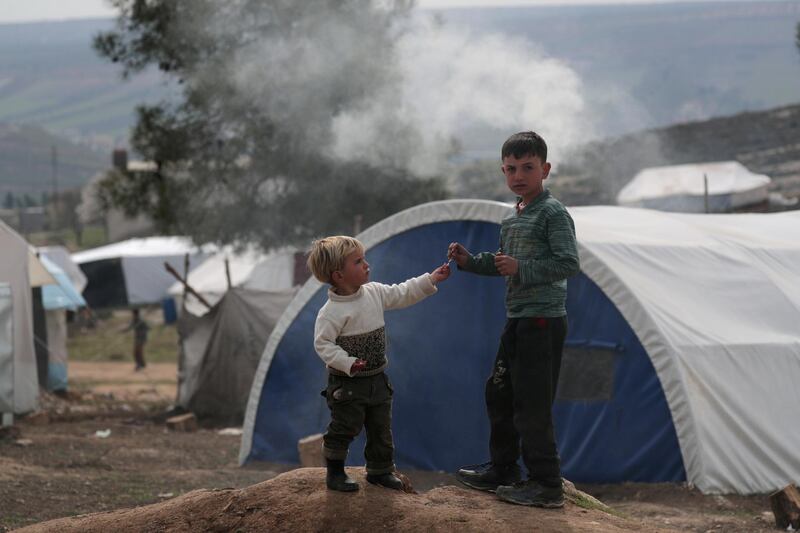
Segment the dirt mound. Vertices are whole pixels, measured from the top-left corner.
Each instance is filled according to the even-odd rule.
[[[509,505],[498,500],[493,495],[451,486],[434,489],[422,494],[411,494],[393,491],[367,484],[361,468],[348,469],[349,474],[361,484],[361,490],[356,493],[345,494],[328,491],[324,483],[324,470],[319,468],[305,468],[288,472],[268,481],[242,489],[198,490],[162,503],[106,513],[97,513],[48,521],[20,530],[28,533],[42,531],[74,532],[175,531],[406,531],[584,531],[600,532],[642,531],[646,524],[609,514],[599,509],[587,509],[570,502],[561,510],[547,510]]]

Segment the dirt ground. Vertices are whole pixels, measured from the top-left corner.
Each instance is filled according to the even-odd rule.
[[[262,483],[292,469],[297,465],[258,464],[240,468],[237,462],[240,437],[220,434],[221,427],[205,427],[190,433],[168,431],[162,418],[175,396],[175,364],[150,364],[144,372],[133,372],[133,364],[126,362],[70,362],[70,392],[67,398],[44,395],[41,412],[16,420],[13,428],[0,431],[0,532],[57,518],[155,504],[189,506],[204,494],[216,494],[221,498],[267,498],[280,484],[299,487],[288,491],[299,505],[324,497],[314,488],[322,472],[296,471],[305,481],[283,476],[269,483]],[[600,499],[620,514],[599,530],[630,529],[614,522],[619,518],[641,525],[643,530],[759,532],[776,530],[767,496],[706,496],[681,484],[623,484],[619,485],[577,485],[582,490]],[[421,512],[444,498],[452,498],[462,515],[468,517],[472,507],[484,509],[487,517],[494,511],[494,501],[471,502],[448,473],[406,471],[422,500],[397,500],[406,513]],[[454,530],[468,528],[467,521],[448,524]],[[594,514],[581,524],[590,524],[599,518]]]

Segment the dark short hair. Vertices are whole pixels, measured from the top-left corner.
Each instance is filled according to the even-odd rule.
[[[547,162],[547,147],[546,143],[542,137],[533,131],[526,131],[517,133],[509,137],[504,143],[501,150],[501,160],[511,155],[518,159],[528,155],[538,156],[542,162]]]

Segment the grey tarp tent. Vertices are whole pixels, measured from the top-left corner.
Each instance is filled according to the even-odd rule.
[[[215,304],[209,312],[200,317],[184,312],[177,323],[181,340],[178,375],[178,405],[202,417],[211,417],[239,424],[243,418],[253,378],[268,338],[281,314],[296,293],[296,288],[279,291],[257,291],[234,287],[226,292],[222,299]]]

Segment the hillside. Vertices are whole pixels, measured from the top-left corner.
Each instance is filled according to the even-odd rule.
[[[52,146],[56,146],[57,156],[58,186],[60,190],[80,187],[97,172],[109,167],[111,159],[110,153],[70,142],[39,127],[26,125],[19,126],[0,123],[0,195],[4,196],[9,192],[17,196],[28,194],[37,200],[42,192],[52,192],[53,186]]]
[[[113,28],[110,20],[95,19],[74,21],[16,24],[0,24],[0,122],[35,124],[71,137],[78,137],[104,143],[107,147],[115,142],[126,141],[129,129],[134,119],[135,104],[160,99],[166,92],[156,72],[144,73],[123,82],[118,67],[100,58],[91,47],[92,37],[99,32]]]
[[[744,113],[703,121],[684,123],[664,128],[648,130],[594,143],[585,147],[561,165],[553,185],[569,205],[614,204],[617,192],[640,170],[647,167],[699,162],[737,160],[753,172],[766,174],[774,180],[770,189],[789,197],[800,197],[800,104],[765,111]]]
[[[601,138],[664,125],[792,104],[800,92],[800,55],[794,44],[795,26],[800,19],[800,2],[783,0],[753,2],[668,3],[655,5],[555,6],[456,9],[424,11],[420,14],[435,14],[447,25],[463,28],[474,35],[494,33],[513,39],[523,38],[576,71],[585,86],[589,115],[595,116]],[[112,20],[92,20],[0,25],[0,122],[30,123],[73,135],[122,141],[126,139],[136,103],[157,101],[170,93],[156,71],[121,80],[119,67],[100,59],[89,46],[95,33],[112,28]],[[486,146],[465,145],[471,150],[494,149],[496,143],[491,139]]]
[[[565,62],[581,77],[587,97],[587,114],[596,118],[599,137],[611,137],[638,130],[756,110],[761,110],[795,103],[800,95],[800,53],[794,43],[796,26],[800,19],[800,1],[745,1],[741,2],[675,3],[640,5],[565,6],[455,9],[442,11],[441,16],[447,24],[465,26],[477,34],[493,32],[516,38],[527,38],[550,56]],[[545,122],[555,117],[541,117]]]

